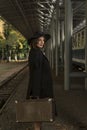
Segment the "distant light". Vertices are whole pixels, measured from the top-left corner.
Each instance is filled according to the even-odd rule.
[[[84,23],[80,23],[79,26],[82,26],[83,24]]]
[[[47,16],[46,18],[43,19],[48,20]]]
[[[75,32],[84,27],[85,27],[86,23],[86,20],[84,19],[81,23],[74,28],[74,32]]]
[[[52,8],[50,9],[54,9],[54,6],[53,5],[49,6]]]
[[[50,19],[52,16],[50,13],[49,15]]]
[[[37,14],[40,18],[44,19],[44,17],[42,15],[38,14]]]
[[[48,14],[45,14],[45,16],[48,16]]]
[[[44,15],[44,13],[38,9],[36,10],[43,15]]]
[[[45,7],[42,5],[42,4],[38,2],[37,4],[43,8]]]
[[[50,22],[52,20],[48,19],[47,18],[47,22]]]
[[[52,0],[53,3],[57,2],[55,1],[57,0]]]
[[[62,2],[59,2],[59,6],[63,5],[62,4]]]
[[[86,22],[86,20],[83,20],[84,25]]]
[[[40,29],[41,27],[41,31],[43,31],[43,26],[41,24]]]
[[[59,5],[60,7],[63,3],[63,0],[59,0]]]

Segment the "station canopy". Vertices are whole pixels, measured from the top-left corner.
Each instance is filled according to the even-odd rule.
[[[59,20],[64,20],[65,14],[65,6],[64,1],[66,0],[0,0],[0,15],[16,28],[18,30],[28,39],[33,33],[40,30],[41,31],[45,31],[45,32],[49,31],[52,19],[53,16],[57,14],[55,12],[57,7],[58,8],[60,9],[60,15]],[[74,27],[85,19],[85,12],[86,4],[86,0],[71,0],[72,4],[73,20],[73,25]]]

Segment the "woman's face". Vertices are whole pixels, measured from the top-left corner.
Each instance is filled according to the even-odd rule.
[[[38,38],[37,43],[37,47],[42,48],[44,47],[45,40],[46,39],[42,36]]]

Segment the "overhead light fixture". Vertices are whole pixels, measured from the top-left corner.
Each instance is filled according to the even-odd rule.
[[[43,15],[44,15],[44,13],[38,9],[36,10]]]
[[[44,7],[41,3],[37,2],[37,3],[40,7],[44,8]]]
[[[41,7],[47,10],[49,9],[45,7],[45,6],[38,2],[37,4]]]
[[[54,6],[53,5],[49,6],[52,8],[50,9],[54,9]]]
[[[55,3],[56,1],[57,0],[52,0],[52,3]]]
[[[63,3],[63,0],[59,0],[59,5],[60,7]]]
[[[44,19],[44,17],[42,15],[38,14],[36,15],[38,16],[42,19]]]
[[[44,23],[44,21],[40,19],[37,19],[42,23]]]
[[[43,27],[44,24],[40,22],[40,26],[41,24]]]
[[[83,21],[84,25],[86,22],[85,18]]]

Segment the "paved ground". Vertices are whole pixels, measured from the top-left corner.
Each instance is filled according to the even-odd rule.
[[[63,87],[64,79],[63,81],[63,76],[62,74],[57,77],[54,77],[54,91],[56,102],[57,109],[58,115],[53,123],[43,123],[42,126],[42,130],[87,130],[87,95],[87,91],[84,90],[84,80],[82,79],[73,79],[72,82],[71,90],[67,91],[65,91],[63,90],[64,86]],[[14,111],[16,110],[11,107],[15,106],[10,104],[14,104],[15,99],[21,99],[22,97],[22,101],[26,97],[22,95],[26,95],[28,79],[26,78],[25,77],[26,86],[25,88],[23,84],[20,84],[17,91],[17,92],[11,100],[11,101],[5,111],[1,116],[0,114],[0,122],[2,121],[1,128],[0,130],[24,130],[25,128],[26,127],[22,124],[19,124],[15,123],[14,116],[15,118]],[[2,63],[4,64],[0,64],[0,81],[4,80],[4,76],[6,78],[16,72],[23,68],[26,64],[26,63],[6,63]],[[20,86],[21,88],[21,94],[20,91]],[[5,115],[7,115],[6,117],[5,119]],[[7,120],[7,122],[4,121]],[[25,125],[28,126],[28,124]],[[7,128],[6,126],[7,126],[9,127]],[[3,74],[3,79],[2,77]],[[3,127],[2,126],[6,125]],[[15,126],[17,127],[14,127]]]
[[[74,78],[70,81],[72,82],[71,89],[67,91],[64,91],[64,83],[63,76],[61,73],[58,77],[54,78],[55,80],[54,85],[55,97],[57,106],[58,114],[58,118],[63,121],[64,121],[66,125],[67,123],[67,122],[72,125],[75,126],[77,126],[79,130],[87,130],[87,92],[84,88],[84,79],[80,78]]]
[[[14,73],[16,73],[26,66],[27,64],[27,62],[15,62],[7,63],[9,62],[6,63],[7,62],[1,63],[0,64],[0,87],[3,83],[4,82],[9,79],[7,78],[10,77],[14,75],[16,74]]]

